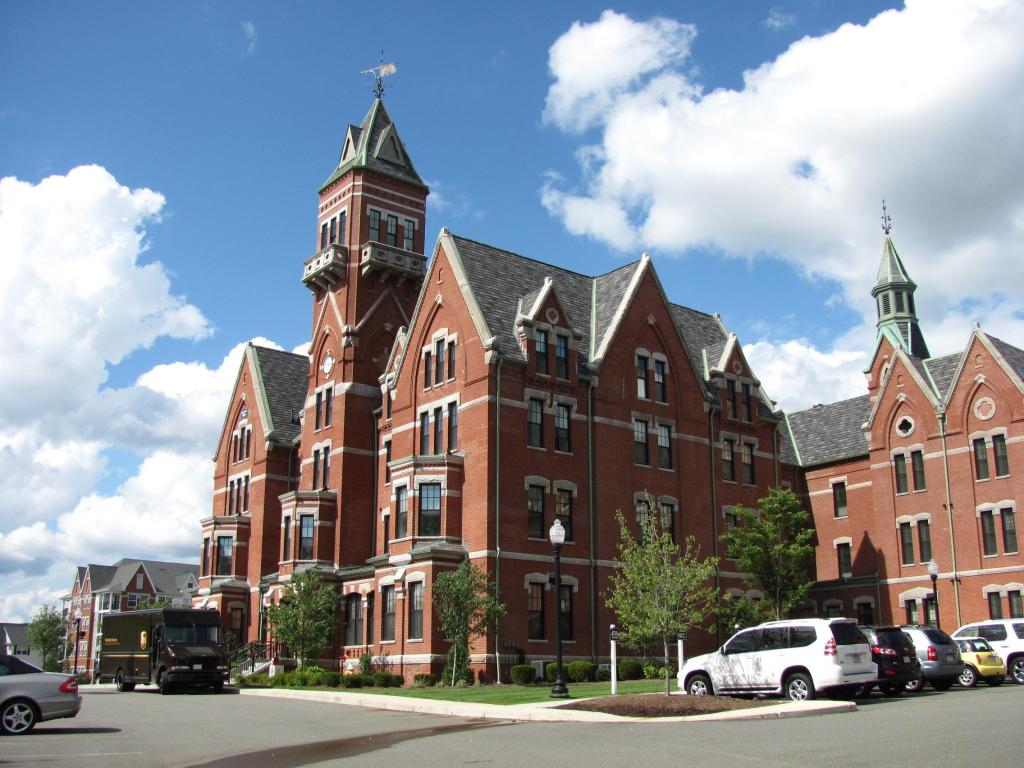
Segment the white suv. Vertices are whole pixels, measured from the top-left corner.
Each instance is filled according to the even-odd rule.
[[[813,699],[817,691],[851,695],[862,684],[877,680],[877,668],[872,660],[869,642],[852,619],[806,619],[766,622],[756,627],[739,631],[717,651],[688,659],[678,673],[678,685],[683,692],[692,695],[727,694],[782,694],[794,701]]]
[[[987,640],[997,654],[1005,660],[1008,675],[1018,684],[1024,684],[1024,619],[993,619],[974,622],[960,628],[953,633],[953,638],[981,637]]]

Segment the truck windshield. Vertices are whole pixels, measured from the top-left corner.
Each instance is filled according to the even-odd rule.
[[[208,625],[206,626],[200,625],[195,627],[196,635],[196,642],[200,644],[217,644],[221,642],[221,638],[220,627],[215,625]]]
[[[193,642],[192,638],[193,634],[192,627],[188,625],[176,625],[168,624],[165,628],[165,642],[169,644],[176,644],[189,643]]]
[[[196,644],[200,645],[211,644],[219,644],[222,640],[219,626],[199,625],[176,625],[168,624],[165,628],[165,642],[171,644]]]

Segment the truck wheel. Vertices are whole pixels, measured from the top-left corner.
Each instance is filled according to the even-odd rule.
[[[158,680],[159,690],[161,695],[168,695],[172,690],[170,681],[166,672],[162,670],[159,674]]]
[[[213,684],[213,691],[218,694],[223,692],[224,688],[224,681],[219,681],[214,683]]]
[[[134,690],[136,684],[127,682],[124,677],[123,670],[119,669],[115,676],[115,685],[118,691],[123,692],[130,692]]]

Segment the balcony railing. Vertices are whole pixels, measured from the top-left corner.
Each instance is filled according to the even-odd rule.
[[[343,245],[334,243],[328,246],[304,262],[302,281],[308,288],[321,287],[326,288],[344,279],[345,271],[348,265],[348,249]]]
[[[426,259],[424,255],[392,245],[371,241],[361,246],[360,259],[361,272],[365,275],[375,270],[390,274],[402,279],[421,279],[425,273]]]

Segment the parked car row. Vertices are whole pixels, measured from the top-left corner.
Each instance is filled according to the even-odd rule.
[[[838,699],[869,695],[876,688],[887,696],[897,696],[906,691],[920,691],[926,684],[943,692],[957,682],[971,688],[980,679],[991,685],[1000,685],[1007,674],[1016,682],[1024,685],[1024,620],[993,620],[964,625],[951,636],[931,626],[859,626],[849,618],[773,621],[739,631],[714,652],[687,659],[677,674],[680,690],[691,695],[782,695],[796,702],[811,699],[821,692]]]

